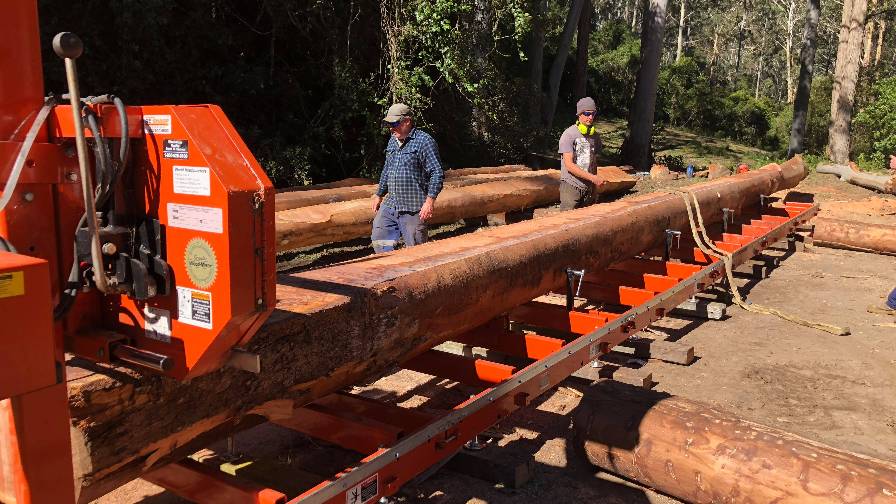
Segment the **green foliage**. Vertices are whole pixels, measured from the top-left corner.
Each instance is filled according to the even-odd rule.
[[[656,113],[658,123],[706,131],[710,130],[717,118],[714,98],[711,86],[704,71],[698,66],[698,62],[694,59],[689,57],[683,57],[680,61],[669,65],[661,69],[658,86]]]
[[[640,60],[640,41],[630,30],[625,22],[607,22],[592,33],[589,55],[589,90],[595,98],[601,115],[615,117],[626,117],[634,94],[636,76]]]
[[[890,77],[879,81],[872,87],[873,99],[856,115],[853,125],[853,151],[859,153],[858,160],[864,166],[883,168],[886,164],[890,155],[896,154],[896,77]]]

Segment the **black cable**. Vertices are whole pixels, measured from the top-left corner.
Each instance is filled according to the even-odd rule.
[[[7,239],[0,235],[0,250],[12,253],[18,253],[15,247]]]

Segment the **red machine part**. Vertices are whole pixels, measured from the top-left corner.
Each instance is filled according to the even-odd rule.
[[[219,107],[212,105],[127,107],[131,135],[137,137],[132,154],[133,185],[129,188],[141,201],[137,214],[158,219],[164,230],[162,247],[173,274],[172,293],[142,302],[123,296],[116,300],[105,299],[110,306],[100,327],[125,335],[133,346],[175,358],[173,368],[167,373],[178,378],[192,377],[215,370],[225,363],[231,348],[245,344],[272,311],[275,303],[274,194],[270,181]],[[67,329],[67,344],[78,353],[94,360],[107,360],[109,337],[93,321]],[[75,136],[69,107],[57,107],[50,119],[52,138],[63,139]],[[97,107],[103,137],[120,137],[121,130],[114,106]]]
[[[66,388],[63,381],[62,362],[56,359],[52,327],[52,302],[47,261],[36,258],[0,251],[0,312],[3,322],[0,326],[0,502],[34,503],[74,501],[74,490]]]

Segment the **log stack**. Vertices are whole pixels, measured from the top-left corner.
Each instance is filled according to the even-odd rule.
[[[161,464],[175,461],[261,417],[276,418],[290,415],[293,409],[332,392],[388,370],[392,366],[479,325],[564,283],[569,265],[595,270],[664,244],[664,229],[689,227],[685,203],[678,194],[656,193],[557,214],[540,219],[491,229],[316,270],[279,276],[276,311],[245,349],[260,356],[262,373],[258,374],[227,368],[184,382],[132,371],[69,361],[68,384],[78,502],[88,502]],[[772,164],[756,171],[692,186],[708,225],[720,221],[723,208],[734,209],[739,215],[758,204],[758,196],[793,187],[806,176],[805,164],[798,157],[781,165]]]

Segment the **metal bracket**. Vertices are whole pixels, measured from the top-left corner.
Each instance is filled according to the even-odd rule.
[[[258,374],[261,372],[260,355],[238,348],[233,348],[226,364],[231,367],[242,370]]]
[[[667,262],[670,260],[673,240],[676,240],[676,249],[680,247],[681,232],[676,230],[668,229],[665,232],[665,246],[664,251],[663,260]]]
[[[729,223],[733,223],[735,213],[734,209],[726,208],[722,208],[723,218],[722,222],[723,224],[723,232],[726,233],[728,232]]]
[[[572,311],[574,306],[574,300],[579,295],[582,284],[584,280],[585,273],[585,269],[577,270],[568,267],[566,269],[567,281],[566,304],[567,311]],[[574,292],[573,287],[575,281],[575,277],[579,277],[579,283]]]

